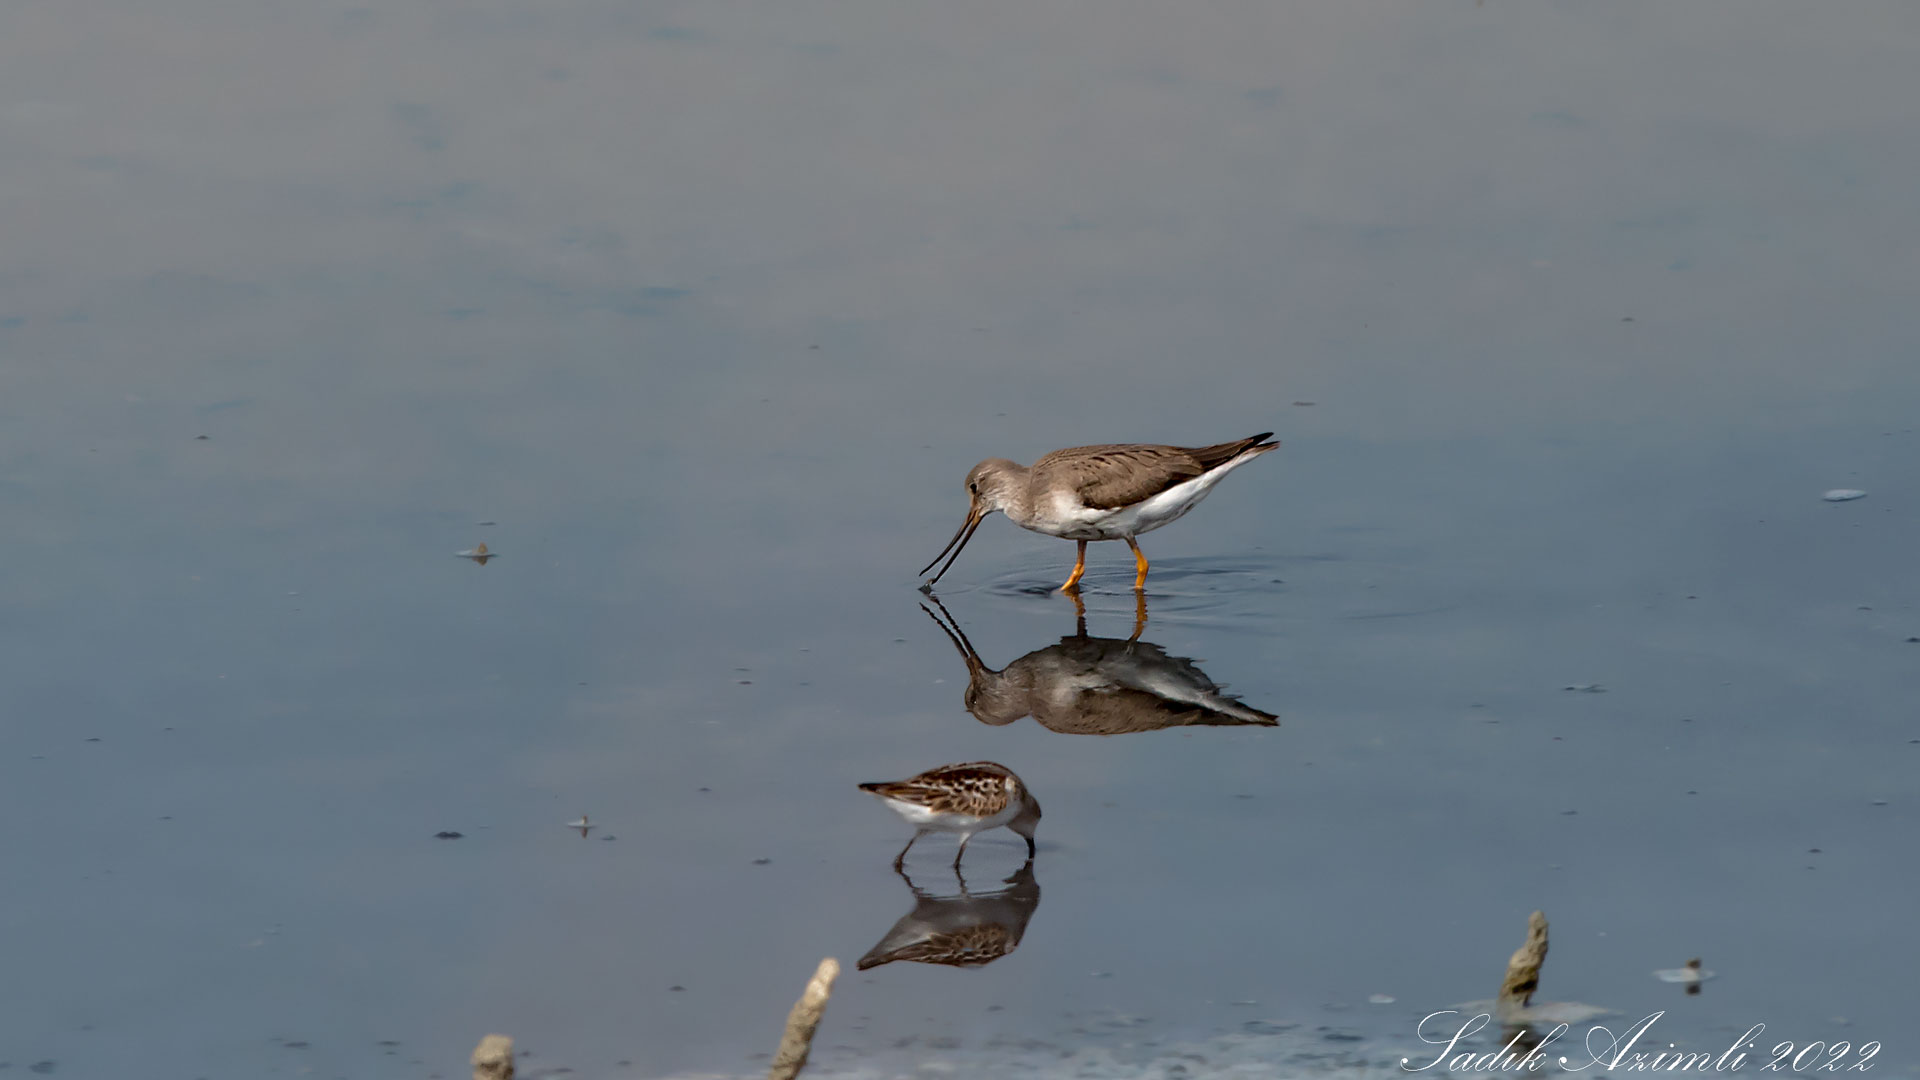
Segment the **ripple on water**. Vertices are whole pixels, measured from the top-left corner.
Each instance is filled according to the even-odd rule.
[[[1153,561],[1147,585],[1147,606],[1151,620],[1215,625],[1246,630],[1273,619],[1276,600],[1288,594],[1287,567],[1307,559],[1272,557],[1170,557]],[[971,592],[1021,604],[1058,603],[1065,599],[1058,593],[1060,567],[1036,562],[944,591],[954,595]],[[1080,583],[1081,598],[1091,614],[1132,614],[1134,599],[1132,568],[1124,562],[1110,567],[1090,566]]]
[[[1370,583],[1382,573],[1393,574],[1393,568],[1352,562],[1337,554],[1168,557],[1153,560],[1145,597],[1150,621],[1240,632],[1275,634],[1301,619],[1355,621],[1425,619],[1454,610],[1450,603],[1384,607]],[[991,577],[948,579],[933,592],[948,598],[976,594],[1032,611],[1041,605],[1071,607],[1057,589],[1067,567],[1035,555]],[[1133,571],[1128,560],[1091,560],[1079,593],[1090,617],[1131,616],[1134,612]]]

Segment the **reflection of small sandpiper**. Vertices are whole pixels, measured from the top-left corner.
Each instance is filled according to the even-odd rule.
[[[1688,960],[1682,968],[1657,970],[1653,973],[1656,978],[1664,982],[1686,985],[1686,994],[1695,995],[1700,993],[1702,983],[1716,976],[1714,971],[1703,969],[1701,958],[1696,957]]]
[[[925,586],[930,586],[949,569],[986,515],[998,510],[1025,529],[1077,541],[1077,563],[1061,590],[1073,591],[1084,573],[1087,543],[1102,540],[1125,540],[1136,558],[1135,590],[1143,589],[1149,564],[1133,538],[1178,519],[1198,504],[1221,478],[1248,461],[1279,446],[1268,432],[1241,440],[1202,447],[1180,447],[1151,444],[1115,444],[1066,448],[1042,456],[1030,468],[999,457],[980,462],[966,476],[970,505],[966,519],[943,550],[921,573],[928,571],[952,550],[953,555]]]
[[[940,766],[902,781],[859,784],[861,789],[879,797],[884,804],[917,828],[915,833],[893,862],[898,870],[914,842],[929,832],[957,832],[961,838],[953,865],[957,868],[972,835],[1003,826],[1026,838],[1029,859],[1035,855],[1034,831],[1041,816],[1041,808],[1024,782],[1007,767],[987,761]]]
[[[486,544],[482,542],[472,549],[456,552],[457,557],[465,558],[473,561],[480,565],[484,566],[490,558],[497,558],[497,554],[490,553]]]
[[[899,961],[962,967],[980,967],[1006,956],[1017,948],[1041,896],[1030,859],[997,890],[984,893],[971,892],[955,871],[960,890],[957,895],[936,895],[917,887],[902,869],[900,875],[914,895],[916,906],[894,924],[885,937],[857,962],[860,971]]]

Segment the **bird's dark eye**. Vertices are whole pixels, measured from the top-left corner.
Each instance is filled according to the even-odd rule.
[[[977,494],[979,489],[978,487],[978,483],[974,481],[970,481],[968,485],[969,487],[970,493]]]

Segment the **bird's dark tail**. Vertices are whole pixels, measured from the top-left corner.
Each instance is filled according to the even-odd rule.
[[[1204,470],[1210,471],[1250,451],[1263,452],[1276,448],[1281,444],[1277,439],[1268,443],[1274,432],[1266,432],[1239,440],[1205,447],[1190,448],[1188,452],[1199,462]]]

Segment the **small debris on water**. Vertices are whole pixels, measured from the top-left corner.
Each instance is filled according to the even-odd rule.
[[[1681,984],[1696,984],[1715,977],[1715,972],[1701,968],[1701,958],[1690,958],[1682,968],[1657,970],[1652,974],[1662,982]]]
[[[489,520],[475,521],[475,525],[479,527],[491,527],[497,525],[496,521]]]
[[[1296,407],[1311,407],[1316,405],[1316,402],[1309,400],[1297,400],[1292,402],[1292,405]]]
[[[1852,489],[1833,489],[1824,493],[1822,497],[1824,501],[1835,502],[1851,501],[1866,497],[1868,493],[1864,490]]]
[[[1563,691],[1587,693],[1606,693],[1606,689],[1602,684],[1595,683],[1591,684],[1575,684],[1564,686]]]
[[[766,857],[753,859],[753,865],[760,866],[770,865],[772,860]]]
[[[498,557],[496,553],[489,552],[487,545],[483,542],[470,549],[461,551],[456,553],[457,557],[469,559],[481,565],[485,565],[490,558]]]
[[[463,838],[463,834],[457,831],[447,830],[443,830],[434,835],[434,839],[447,840],[453,840]]]
[[[578,830],[584,839],[591,829],[595,828],[589,821],[588,815],[582,814],[579,819],[566,823],[565,827]]]
[[[210,437],[204,434],[195,436],[195,441],[208,441]]]
[[[1368,1000],[1370,1004],[1379,1005],[1386,1005],[1395,1003],[1396,998],[1390,995],[1377,993],[1369,996]]]

